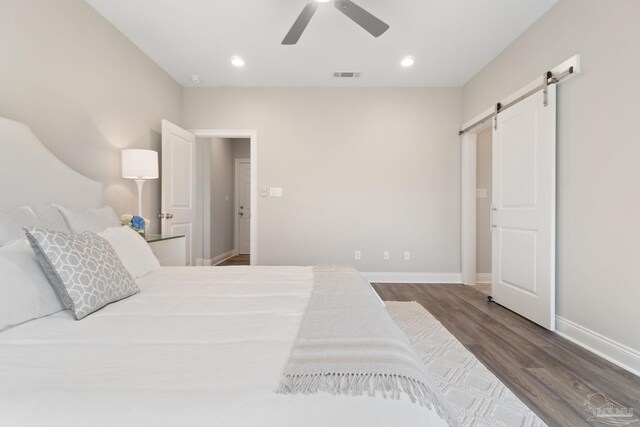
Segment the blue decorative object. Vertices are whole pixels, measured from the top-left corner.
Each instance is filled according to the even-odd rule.
[[[144,231],[146,224],[145,220],[141,217],[136,215],[137,216],[133,216],[131,220],[131,227],[138,231]]]

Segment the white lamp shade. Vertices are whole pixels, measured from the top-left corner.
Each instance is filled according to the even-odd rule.
[[[122,151],[122,177],[132,179],[155,179],[159,177],[158,170],[158,155],[157,151],[137,149],[128,149]]]

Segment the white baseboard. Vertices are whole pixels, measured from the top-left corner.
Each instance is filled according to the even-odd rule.
[[[559,316],[556,316],[556,332],[563,337],[588,350],[621,367],[636,375],[640,376],[640,352],[625,345],[615,341],[598,333]]]
[[[491,284],[492,282],[492,273],[476,273],[476,283],[479,284]]]
[[[432,284],[436,283],[457,284],[462,284],[462,273],[433,273],[411,272],[364,272],[363,275],[369,282],[380,283],[425,283]]]
[[[214,266],[219,264],[223,262],[236,255],[236,254],[235,250],[232,250],[215,257],[210,260],[210,265]]]
[[[196,266],[214,266],[223,262],[227,260],[232,257],[237,255],[237,251],[235,249],[217,256],[211,259],[207,259],[197,258],[196,261]]]

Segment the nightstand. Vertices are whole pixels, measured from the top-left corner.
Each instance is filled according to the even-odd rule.
[[[168,235],[146,234],[145,239],[151,247],[152,251],[158,259],[162,266],[187,266],[186,253],[186,239],[184,235]]]

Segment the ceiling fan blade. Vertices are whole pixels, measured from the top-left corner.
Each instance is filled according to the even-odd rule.
[[[316,1],[311,1],[313,2],[307,4],[302,11],[285,37],[282,42],[283,45],[293,45],[297,43],[308,24],[315,12],[317,8],[318,4]]]
[[[351,1],[349,0],[334,0],[334,6],[343,13],[375,37],[378,37],[389,29],[389,25],[377,18],[373,15]]]

